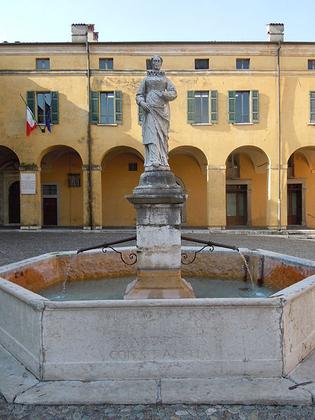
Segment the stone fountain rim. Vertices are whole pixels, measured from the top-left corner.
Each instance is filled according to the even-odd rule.
[[[58,251],[43,254],[16,262],[5,265],[0,268],[0,289],[22,301],[30,305],[37,310],[41,310],[44,308],[52,308],[56,309],[71,308],[75,309],[82,308],[102,308],[106,307],[110,308],[125,307],[182,307],[186,307],[232,306],[236,307],[243,306],[271,306],[280,307],[285,302],[291,301],[295,299],[307,289],[312,287],[315,282],[315,275],[311,275],[296,283],[277,292],[269,297],[249,298],[200,298],[172,299],[148,299],[126,300],[115,300],[61,301],[52,301],[40,295],[1,277],[1,273],[24,267],[33,263],[56,257],[60,257],[77,255],[76,251]],[[270,251],[260,249],[252,250],[245,248],[240,248],[241,252],[247,255],[263,256],[268,257],[286,262],[290,262],[300,266],[315,267],[315,261],[310,260]],[[223,253],[236,253],[232,250],[215,247],[214,252]],[[182,249],[186,251],[196,251],[200,247],[188,246],[183,246]],[[136,250],[135,246],[119,247],[119,251],[125,251]],[[86,255],[100,254],[101,250],[89,250]],[[114,251],[108,249],[107,253],[113,253]],[[210,253],[206,249],[201,253]]]

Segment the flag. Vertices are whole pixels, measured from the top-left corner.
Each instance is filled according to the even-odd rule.
[[[51,133],[51,107],[49,102],[48,104],[48,98],[46,96],[48,95],[45,95],[45,125],[50,133]]]
[[[33,114],[30,108],[27,105],[26,112],[26,135],[29,136],[32,131],[37,127],[37,124]]]

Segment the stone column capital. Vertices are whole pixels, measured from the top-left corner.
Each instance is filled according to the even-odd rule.
[[[82,171],[89,171],[89,169],[92,171],[102,171],[102,167],[101,165],[97,165],[93,164],[90,166],[87,164],[83,164],[82,167]]]
[[[34,163],[21,163],[19,167],[19,170],[22,171],[28,171],[30,172],[39,171],[42,169],[39,167]]]
[[[223,171],[225,172],[226,170],[226,166],[224,165],[206,165],[207,171]]]

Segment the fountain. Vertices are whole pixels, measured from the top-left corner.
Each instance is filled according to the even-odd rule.
[[[283,380],[315,347],[315,263],[266,251],[241,249],[245,257],[241,260],[236,248],[180,235],[180,211],[185,198],[181,189],[176,183],[167,161],[167,140],[169,120],[168,101],[176,98],[175,87],[160,70],[162,58],[153,57],[153,69],[141,83],[136,100],[146,113],[142,128],[145,148],[145,170],[138,185],[128,199],[135,207],[137,214],[137,236],[72,252],[55,252],[9,265],[0,268],[0,344],[35,376],[33,384],[15,392],[15,403],[75,403],[94,402],[139,403],[209,401],[210,397],[200,400],[200,394],[214,378],[265,378]],[[47,287],[59,284],[61,290],[72,282],[105,279],[133,278],[120,299],[104,299],[52,300],[43,296]],[[196,277],[205,283],[214,278],[247,280],[246,264],[249,268],[253,285],[266,285],[273,289],[268,296],[209,298],[202,296],[197,297],[188,279]],[[203,246],[199,249],[181,246],[181,240],[194,241]],[[135,239],[138,246],[114,248],[114,245]],[[59,400],[52,397],[50,391],[55,386],[60,386]],[[81,390],[77,396],[66,392],[75,388]],[[227,401],[219,397],[216,402]],[[101,248],[105,253],[93,248]]]

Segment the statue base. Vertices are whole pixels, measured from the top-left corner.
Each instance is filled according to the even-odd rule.
[[[156,299],[171,298],[190,298],[195,297],[193,290],[188,282],[181,278],[181,208],[186,198],[180,185],[176,183],[175,177],[171,171],[165,168],[160,169],[147,170],[141,175],[139,184],[128,199],[135,207],[137,214],[137,279],[128,286],[124,298],[131,299],[152,298]]]
[[[189,282],[181,278],[180,270],[137,270],[137,279],[130,283],[127,287],[125,294],[124,299],[128,300],[135,299],[167,299],[190,298],[195,297],[193,290]]]

